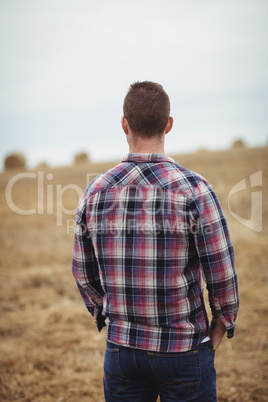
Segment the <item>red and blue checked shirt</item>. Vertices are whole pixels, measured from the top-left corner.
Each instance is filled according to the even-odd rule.
[[[238,307],[238,291],[233,249],[226,222],[219,202],[213,190],[207,181],[199,175],[184,168],[167,156],[159,154],[129,154],[120,164],[92,181],[81,198],[77,211],[72,270],[81,294],[87,308],[94,318],[99,330],[106,325],[106,339],[114,343],[130,347],[153,351],[180,352],[194,348],[209,335],[209,325],[203,297],[203,277],[206,283],[212,315],[212,325],[218,315],[226,328],[228,337],[233,337]]]

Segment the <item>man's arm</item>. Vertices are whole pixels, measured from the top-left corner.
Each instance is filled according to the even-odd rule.
[[[103,298],[105,293],[101,285],[97,260],[95,254],[94,249],[89,234],[86,223],[85,210],[85,201],[82,196],[78,209],[76,217],[76,221],[73,252],[72,271],[82,298],[88,310],[94,318],[99,332],[105,325],[105,318],[102,314]]]
[[[226,332],[226,329],[224,325],[218,317],[215,320],[215,322],[213,328],[210,329],[210,338],[213,345],[213,349],[216,350],[220,344]]]
[[[225,218],[219,202],[211,186],[206,182],[200,182],[194,194],[191,208],[193,223],[197,229],[194,234],[196,248],[207,286],[209,301],[212,313],[212,321],[210,331],[210,336],[215,350],[218,347],[226,331],[229,339],[234,335],[235,323],[237,315],[239,303],[238,298],[238,289],[233,248]]]

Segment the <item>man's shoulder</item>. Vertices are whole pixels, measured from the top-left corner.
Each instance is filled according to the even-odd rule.
[[[114,186],[119,177],[118,174],[122,169],[121,163],[103,173],[97,174],[95,177],[88,185],[79,201],[76,214],[76,220],[85,220],[85,212],[86,208],[89,198],[95,195],[100,192],[104,191]]]
[[[187,168],[182,166],[178,163],[175,162],[172,167],[169,168],[170,181],[171,181],[173,189],[177,189],[182,192],[183,188],[187,193],[189,192],[192,194],[195,190],[200,184],[204,184],[206,186],[209,184],[207,180],[200,174]]]
[[[197,185],[201,182],[208,183],[207,179],[202,176],[201,174],[184,167],[182,167],[181,165],[180,170],[182,174],[191,184],[196,185]]]
[[[85,192],[87,196],[91,196],[98,192],[107,190],[108,189],[115,186],[124,176],[127,172],[127,165],[122,162],[117,165],[106,171],[96,176],[89,184]]]

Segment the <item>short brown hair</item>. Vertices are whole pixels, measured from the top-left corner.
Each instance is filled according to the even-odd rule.
[[[136,82],[131,85],[127,94],[124,100],[123,108],[124,116],[127,120],[133,135],[137,137],[150,138],[162,135],[167,125],[170,112],[170,103],[168,95],[160,84],[148,81],[141,82]]]

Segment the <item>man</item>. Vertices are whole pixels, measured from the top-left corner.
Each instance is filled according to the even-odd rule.
[[[129,154],[118,166],[99,176],[91,182],[81,199],[77,210],[73,262],[73,273],[86,306],[95,319],[99,331],[107,325],[106,338],[107,344],[104,362],[104,389],[106,401],[156,401],[159,394],[162,401],[186,400],[207,402],[216,400],[216,374],[214,364],[214,353],[226,331],[229,338],[233,337],[238,307],[238,294],[233,249],[225,219],[218,200],[209,183],[201,176],[182,167],[172,159],[164,155],[164,136],[172,129],[173,119],[169,116],[170,107],[169,97],[159,84],[146,81],[134,83],[130,88],[124,100],[122,124],[129,146]],[[203,298],[203,276],[206,282],[213,319],[209,326]]]

